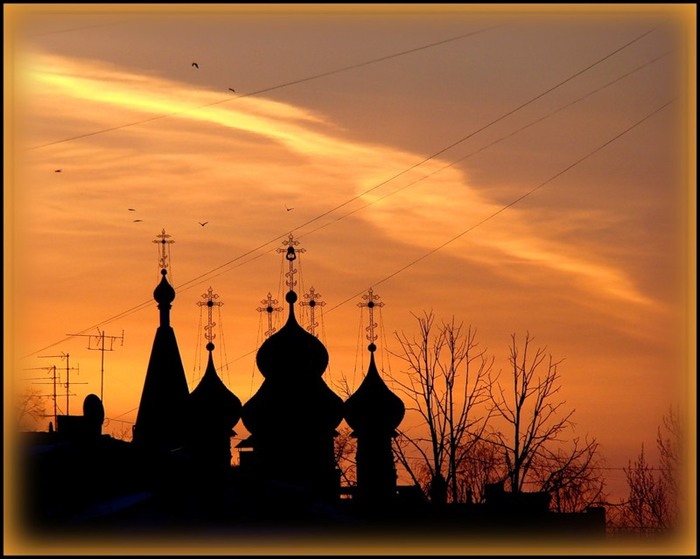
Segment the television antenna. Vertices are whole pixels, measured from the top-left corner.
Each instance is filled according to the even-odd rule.
[[[62,361],[65,357],[66,363],[66,384],[65,382],[66,390],[66,415],[70,415],[69,412],[70,386],[70,371],[75,370],[79,371],[79,367],[70,368],[70,354],[62,352],[61,355],[56,355],[38,356],[41,358],[61,358]],[[56,419],[57,415],[56,406],[56,382],[57,378],[56,371],[56,365],[53,366],[54,372],[53,382],[54,386],[54,414]],[[87,382],[74,383],[72,384],[87,384]]]
[[[101,332],[98,326],[97,328],[98,334],[66,334],[70,336],[88,337],[88,350],[97,350],[101,352],[101,373],[100,396],[103,405],[104,407],[104,398],[103,394],[104,382],[104,355],[105,351],[114,351],[114,343],[117,339],[121,341],[121,346],[123,346],[124,334],[124,330],[122,330],[121,336],[116,336],[106,335],[103,329]],[[108,348],[106,342],[108,342]]]

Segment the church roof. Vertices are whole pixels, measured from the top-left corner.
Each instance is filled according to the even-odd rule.
[[[200,423],[215,424],[227,428],[233,428],[240,418],[242,406],[240,399],[228,389],[218,375],[214,366],[212,352],[209,350],[208,364],[204,375],[199,383],[189,396],[189,406],[193,421]],[[207,346],[213,348],[213,343]]]
[[[328,352],[322,342],[299,325],[295,317],[293,306],[297,299],[295,292],[290,290],[285,298],[289,304],[289,315],[285,326],[265,340],[258,351],[256,359],[260,371],[265,378],[259,390],[243,407],[242,417],[244,425],[252,434],[261,430],[268,432],[278,430],[283,433],[285,424],[292,421],[298,429],[327,430],[334,429],[342,419],[342,399],[333,392],[321,378],[328,364]]]
[[[171,241],[164,240],[169,236],[163,231],[158,242],[163,245],[163,253],[161,257],[161,280],[152,295],[158,304],[160,320],[154,339],[134,429],[134,443],[148,447],[172,449],[180,447],[183,441],[185,422],[185,412],[189,391],[184,369],[174,331],[170,325],[170,312],[171,304],[175,297],[175,291],[167,279],[165,248]]]
[[[286,374],[289,381],[298,381],[303,377],[320,377],[326,369],[329,361],[328,351],[320,340],[300,326],[296,319],[293,306],[297,299],[295,291],[288,291],[286,299],[289,304],[289,313],[287,322],[281,329],[265,340],[259,349],[256,358],[256,362],[261,373],[265,378],[277,380],[284,382]]]
[[[392,433],[398,426],[403,418],[405,411],[405,407],[401,399],[389,389],[381,378],[375,363],[374,352],[370,352],[370,362],[366,376],[357,391],[348,398],[344,405],[344,417],[349,426],[358,434],[374,432],[379,433]]]

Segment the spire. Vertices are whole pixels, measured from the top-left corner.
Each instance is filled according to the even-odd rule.
[[[377,336],[375,332],[377,325],[374,321],[373,311],[375,307],[383,307],[384,303],[375,302],[381,297],[374,294],[371,287],[367,294],[362,297],[365,302],[358,303],[358,307],[367,307],[369,311],[369,324],[366,329],[368,333],[366,337],[369,341],[370,363],[364,380],[354,394],[349,397],[345,404],[345,419],[352,429],[360,433],[367,433],[371,432],[392,434],[403,418],[405,407],[401,399],[388,388],[382,379],[377,368],[374,356]]]
[[[396,434],[395,430],[403,419],[405,407],[401,399],[392,392],[383,381],[376,366],[374,355],[376,338],[373,311],[375,307],[382,307],[383,303],[375,302],[380,298],[370,289],[363,298],[366,302],[357,303],[359,307],[367,307],[369,311],[369,325],[366,329],[368,333],[370,360],[368,371],[361,385],[344,403],[344,418],[353,431],[352,435],[357,438],[356,464],[357,468],[357,486],[356,499],[364,506],[376,507],[394,501],[396,494],[396,473],[391,440]]]
[[[200,307],[206,306],[208,314],[207,323],[204,327],[205,337],[207,341],[208,361],[205,373],[198,385],[189,396],[189,438],[188,445],[192,453],[199,461],[227,469],[231,464],[230,437],[236,433],[232,429],[240,419],[242,404],[239,398],[227,388],[216,372],[213,356],[215,334],[212,328],[217,325],[213,320],[213,308],[223,306],[222,302],[216,300],[219,296],[210,288],[201,297],[206,300],[197,302]]]
[[[163,229],[153,242],[159,244],[158,252],[161,280],[152,295],[158,304],[160,319],[153,344],[134,429],[133,441],[138,445],[155,449],[172,450],[180,447],[184,440],[185,421],[184,416],[185,408],[189,392],[185,373],[174,332],[170,324],[169,316],[171,304],[175,297],[175,290],[167,281],[169,262],[169,245],[173,243]]]

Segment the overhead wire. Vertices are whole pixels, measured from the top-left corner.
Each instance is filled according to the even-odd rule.
[[[640,40],[654,31],[654,28],[638,36],[591,64],[576,72],[548,89],[493,120],[487,124],[452,143],[420,161],[385,180],[375,185],[361,193],[320,214],[300,225],[292,229],[289,233],[301,230],[305,227],[361,198],[367,194],[383,186],[418,167],[424,164],[469,139],[478,133],[483,131],[509,116],[531,104],[589,70],[600,64],[611,57]],[[245,258],[286,237],[288,233],[284,233],[240,255],[235,258],[185,282],[175,287],[176,292],[181,292],[199,283],[206,278],[210,279],[221,274],[211,275],[215,272],[224,269],[220,273],[231,271],[227,267]],[[104,325],[139,311],[152,304],[151,300],[145,302],[85,329],[77,333],[84,333],[98,326]],[[64,342],[66,338],[26,355],[28,357]],[[624,75],[625,77],[651,63],[668,54],[666,53]],[[618,81],[623,78],[619,78],[595,90],[592,94]],[[442,245],[415,262],[416,263],[446,245]],[[395,57],[406,53],[398,53],[377,60],[382,60]],[[585,96],[559,109],[554,112],[558,112],[587,96]],[[242,263],[247,263],[260,257],[266,253],[261,253],[256,256]],[[328,310],[330,312],[343,304],[348,303],[348,299]],[[427,45],[405,52],[411,52],[429,47]],[[521,130],[542,120],[547,117],[542,118],[518,130]],[[458,38],[453,38],[434,44],[441,44]],[[392,274],[395,275],[406,269],[406,266]],[[337,221],[355,212],[354,211],[340,217]],[[455,164],[455,161],[439,170],[446,168]],[[306,81],[313,78],[306,78],[298,81]],[[375,61],[370,61],[359,65],[365,65]],[[503,139],[499,139],[488,146],[492,145]],[[519,199],[510,204],[518,203]],[[499,212],[505,210],[508,206],[503,208]],[[516,132],[512,132],[508,137],[513,135]],[[350,298],[358,296],[357,293]],[[427,176],[432,176],[436,171]],[[338,70],[331,73],[335,73],[342,70]],[[461,236],[467,232],[462,232]],[[385,278],[382,282],[386,280],[390,278]],[[283,85],[274,87],[283,87]],[[311,232],[322,228],[323,226]],[[488,219],[495,216],[490,216]]]
[[[492,219],[498,215],[534,193],[603,149],[626,134],[674,102],[675,99],[665,103],[604,143],[597,147],[549,178],[481,220],[461,232],[453,237],[415,259],[404,266],[369,286],[373,288],[385,282],[445,247],[481,225]],[[344,300],[328,310],[330,312],[362,294],[366,290],[362,290]]]
[[[339,68],[290,81],[235,96],[185,109],[155,116],[149,118],[70,137],[27,148],[23,151],[30,151],[80,139],[144,124],[158,120],[175,116],[234,101],[242,98],[254,96],[314,80],[381,62],[430,48],[459,40],[479,34],[507,24],[499,24],[432,43],[409,49],[374,59],[353,64]]]

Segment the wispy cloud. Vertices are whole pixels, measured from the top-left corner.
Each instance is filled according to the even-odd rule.
[[[212,164],[212,153],[222,154],[236,145],[246,155],[236,152],[236,177],[249,189],[255,183],[258,195],[264,199],[265,193],[297,195],[324,191],[324,204],[310,202],[311,211],[357,196],[370,208],[356,214],[394,242],[432,250],[501,209],[470,183],[469,178],[454,167],[435,173],[445,163],[434,160],[377,189],[373,188],[420,161],[418,156],[386,146],[368,145],[347,140],[333,133],[322,117],[291,105],[252,97],[227,100],[225,95],[154,77],[134,74],[105,65],[44,55],[34,59],[27,76],[35,91],[49,91],[53,108],[92,119],[94,126],[118,126],[144,118],[164,115],[188,130],[192,123],[211,125],[217,128],[197,128],[198,144],[189,144],[188,162],[171,160],[166,152],[153,154],[150,160],[131,153],[130,172],[152,180],[161,160],[160,172],[167,176],[167,166],[178,162],[180,179],[168,178],[174,197],[178,191],[176,184],[192,180],[191,173],[210,167],[198,180],[209,181],[208,195],[216,199],[225,179]],[[531,224],[534,210],[510,209],[493,224],[469,235],[471,250],[465,251],[458,240],[441,249],[457,257],[501,269],[503,260],[515,258],[529,265],[571,278],[579,291],[589,297],[603,297],[648,307],[654,303],[637,288],[624,270],[595,258],[578,247],[556,242],[557,232],[550,227],[543,233]],[[254,142],[267,141],[281,149],[283,157],[265,158],[246,147],[246,137]],[[170,123],[171,138],[161,130],[149,132],[161,136],[163,144],[179,141]],[[242,138],[222,137],[220,127],[248,135]],[[103,157],[90,159],[95,169],[109,164]],[[117,156],[120,143],[116,140],[110,156]],[[192,193],[181,189],[182,204]],[[413,188],[401,188],[424,177]]]

